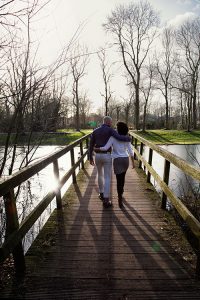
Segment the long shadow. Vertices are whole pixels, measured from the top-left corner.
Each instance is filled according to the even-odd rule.
[[[87,248],[87,242],[96,241],[99,234],[97,227],[92,218],[89,209],[89,204],[91,200],[91,196],[94,188],[96,188],[93,183],[97,173],[95,168],[94,168],[91,175],[84,169],[84,173],[89,180],[84,188],[84,192],[81,191],[78,184],[74,184],[75,195],[77,199],[75,201],[72,205],[67,206],[61,210],[57,211],[54,222],[57,229],[53,228],[56,232],[53,245],[49,248],[49,252],[43,261],[38,265],[34,274],[30,274],[27,279],[27,290],[23,291],[24,295],[23,296],[19,290],[19,284],[17,291],[13,291],[16,297],[20,297],[22,299],[38,293],[40,298],[40,293],[45,295],[46,299],[68,299],[67,295],[75,291],[77,295],[83,293],[83,289],[87,290],[87,284],[84,272],[89,273],[86,268],[91,268],[91,250],[88,254],[83,248]],[[95,244],[97,254],[99,250],[98,245]],[[82,234],[86,227],[86,231],[83,236]],[[93,201],[100,201],[98,198]],[[84,243],[85,242],[81,247],[79,243]],[[79,254],[79,250],[83,250]],[[60,296],[64,294],[63,298]],[[41,277],[43,278],[41,282]],[[42,286],[42,291],[40,290]]]
[[[97,188],[95,182],[97,174],[96,168],[94,168],[92,173],[89,178],[86,188],[83,194],[77,184],[74,185],[75,192],[78,199],[79,207],[75,209],[76,215],[73,221],[70,225],[69,234],[67,231],[67,220],[61,223],[62,228],[61,230],[64,235],[64,239],[66,242],[66,246],[73,241],[73,252],[70,250],[68,264],[66,270],[70,279],[67,284],[69,289],[75,288],[83,293],[83,288],[85,285],[85,292],[87,293],[91,292],[96,293],[104,299],[106,285],[108,289],[107,273],[109,273],[110,251],[103,251],[105,242],[109,242],[111,232],[107,227],[105,228],[104,224],[108,224],[111,212],[105,211],[102,207],[102,213],[100,213],[95,209],[90,211],[89,204],[93,201],[98,201],[97,206],[102,204],[97,195]],[[95,191],[96,197],[91,197],[94,189]],[[78,254],[78,250],[84,251]],[[62,235],[61,244],[63,243],[63,237]],[[87,177],[87,170],[84,171]],[[95,216],[97,220],[93,221]],[[63,263],[62,258],[60,263]]]
[[[145,220],[144,219],[125,199],[124,202],[127,207],[136,218],[144,225],[153,236],[153,237],[157,238],[157,241],[159,241],[160,246],[163,247],[163,250],[166,246],[166,242],[163,241],[163,239],[157,231]],[[151,239],[145,231],[139,226],[138,227],[138,231],[144,236],[146,240],[150,243]],[[126,209],[125,208],[124,213],[127,217],[129,219],[133,222],[136,222],[134,218],[130,215]],[[180,261],[180,257],[171,249],[173,256],[175,255],[179,261]],[[182,269],[182,272],[186,274],[187,272],[188,276],[191,276],[192,274],[185,271]],[[180,265],[178,261],[177,264],[180,268]],[[181,261],[181,262],[184,266],[184,261]],[[157,252],[155,248],[155,252]],[[152,247],[154,246],[152,245],[151,245]],[[170,248],[169,245],[168,248]],[[175,263],[174,260],[173,263]],[[149,241],[148,239],[149,237]]]
[[[168,144],[168,143],[173,144],[173,142],[171,140],[159,135],[160,134],[158,134],[154,132],[145,132],[145,133],[144,137],[148,137],[151,141],[151,138],[154,138],[152,139],[158,142]]]
[[[180,279],[173,279],[173,273],[176,277],[175,269],[174,271],[169,263],[170,261],[173,265],[177,264],[177,266],[180,270],[179,276],[186,280],[191,277],[187,272],[180,268],[179,262],[175,262],[171,255],[165,252],[159,251],[166,248],[166,244],[162,243],[162,238],[152,227],[149,223],[144,220],[130,204],[126,201],[124,201],[125,206],[122,210],[127,219],[133,227],[136,226],[138,231],[141,235],[145,241],[147,241],[152,249],[152,252],[150,253],[145,249],[141,242],[137,240],[127,227],[123,225],[118,216],[114,213],[113,221],[119,233],[123,238],[126,243],[134,255],[141,269],[143,269],[145,273],[145,280],[147,280],[147,283],[152,286],[152,290],[156,296],[160,296],[160,288],[166,291],[172,288],[174,289],[174,295],[177,292],[184,291],[185,286],[182,284]],[[152,272],[146,272],[147,268],[144,256],[148,256],[148,265],[153,266],[153,270],[160,270],[163,275],[165,279],[165,283],[159,288],[155,280],[152,280]],[[160,266],[156,259],[159,255],[161,257],[165,265],[164,267]],[[150,234],[156,237],[156,244],[152,245],[152,238],[148,235]],[[144,229],[148,229],[146,233],[143,229],[139,224],[137,225],[137,218],[143,225]],[[134,248],[138,247],[140,253],[135,252]],[[153,252],[154,250],[157,255],[154,259]],[[166,272],[170,269],[171,275]],[[173,258],[175,254],[172,249]],[[127,207],[131,213],[131,215],[126,208]],[[134,242],[134,247],[133,246],[133,240]],[[131,296],[131,289],[130,294]]]
[[[113,293],[112,292],[114,288],[111,271],[113,268],[114,261],[113,260],[112,249],[113,245],[112,224],[113,211],[112,207],[110,208],[104,208],[103,206],[101,216],[101,231],[99,237],[104,241],[103,250],[102,252],[102,248],[98,248],[98,269],[101,270],[102,274],[104,278],[103,282],[102,282],[104,286],[100,294],[102,299],[108,299],[109,295]],[[111,187],[110,194],[110,199],[112,199],[112,189]],[[112,178],[113,174],[111,174]],[[111,181],[112,183],[112,179],[111,177]],[[103,259],[102,261],[102,257],[103,255]]]
[[[200,142],[200,132],[191,131],[190,134],[198,138],[199,138],[199,144]]]
[[[166,247],[161,236],[153,228],[134,208],[131,204],[124,200],[125,208],[119,213],[113,209],[104,209],[101,202],[98,197],[92,196],[93,193],[97,195],[97,188],[95,182],[97,174],[95,167],[90,175],[85,169],[84,173],[88,180],[85,184],[84,191],[79,188],[78,184],[73,185],[77,199],[72,205],[67,207],[62,211],[57,211],[57,231],[55,243],[52,247],[52,251],[45,260],[44,265],[37,266],[45,271],[43,275],[42,271],[34,283],[31,287],[32,293],[37,289],[38,282],[42,276],[44,283],[43,289],[49,299],[53,299],[58,298],[64,295],[62,299],[109,299],[125,299],[117,285],[117,281],[112,275],[112,271],[118,267],[116,264],[112,249],[115,241],[113,233],[114,225],[122,238],[130,250],[141,271],[143,269],[145,279],[140,279],[139,274],[137,278],[132,280],[132,287],[126,291],[132,298],[132,292],[138,291],[138,282],[146,281],[157,300],[161,294],[164,288],[164,293],[168,292],[170,288],[174,289],[174,295],[178,295],[177,293],[184,290],[181,281],[171,279],[176,276],[175,270],[170,268],[170,262],[177,265],[180,268],[180,265],[173,260],[170,254],[160,252]],[[163,282],[159,288],[148,269],[143,256],[148,256],[148,266],[153,266],[153,270],[158,270],[164,278]],[[137,226],[138,232],[142,238],[153,250],[149,253],[140,240],[137,240],[129,228]],[[179,278],[189,278],[189,275],[182,269],[180,269]],[[130,226],[125,226],[120,218],[123,214],[130,223]],[[160,265],[156,258],[165,256],[164,261],[165,266]],[[158,242],[152,245],[152,237]],[[137,246],[139,251],[134,252]],[[192,291],[187,288],[188,294]],[[154,249],[157,256],[153,255]],[[136,266],[134,272],[138,272]],[[170,275],[166,272],[170,270]],[[96,201],[94,204],[90,201]],[[134,282],[137,286],[135,289]],[[115,294],[116,298],[112,298]]]

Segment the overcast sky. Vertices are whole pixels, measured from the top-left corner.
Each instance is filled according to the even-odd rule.
[[[106,18],[114,7],[119,4],[126,4],[133,1],[127,0],[51,0],[47,7],[43,10],[42,15],[37,21],[35,34],[40,42],[40,56],[45,62],[49,63],[54,58],[55,58],[62,46],[68,42],[82,21],[87,23],[81,33],[80,38],[82,42],[88,45],[90,51],[95,51],[99,46],[103,46],[106,40],[105,34],[101,25],[106,21]],[[200,0],[150,0],[150,2],[156,10],[160,12],[161,22],[161,26],[165,26],[170,23],[175,26],[195,14],[200,15]],[[82,88],[88,90],[88,95],[93,103],[93,110],[98,107],[102,106],[102,97],[100,96],[100,92],[103,87],[100,69],[96,56],[90,59],[90,64],[87,71],[88,75],[82,83]],[[120,96],[126,96],[126,92],[124,88],[124,83],[119,74],[118,73],[118,69],[114,69],[115,77],[112,88],[115,92],[116,98],[120,98]]]

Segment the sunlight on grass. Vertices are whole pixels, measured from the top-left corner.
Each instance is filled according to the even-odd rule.
[[[133,131],[142,137],[156,144],[200,144],[200,131],[198,130],[193,131],[189,132],[181,130],[148,130],[144,132],[138,131]]]

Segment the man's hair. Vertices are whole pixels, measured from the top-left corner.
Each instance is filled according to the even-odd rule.
[[[122,122],[118,122],[117,125],[117,130],[120,135],[127,135],[128,131],[128,127],[126,123]]]
[[[112,120],[113,119],[109,116],[104,116],[103,121],[105,124],[108,123],[110,123]]]

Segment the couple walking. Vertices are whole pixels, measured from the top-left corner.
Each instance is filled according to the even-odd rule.
[[[112,167],[112,157],[113,161],[114,172],[116,176],[117,184],[118,201],[120,208],[123,206],[123,197],[125,179],[125,175],[129,165],[129,155],[131,156],[132,166],[134,169],[134,164],[133,151],[131,147],[130,138],[127,134],[128,134],[128,128],[126,124],[122,122],[117,122],[117,132],[111,127],[112,123],[112,118],[106,115],[103,120],[102,126],[94,130],[91,136],[90,142],[89,153],[90,165],[95,165],[96,164],[98,175],[99,197],[103,202],[104,207],[112,206],[112,203],[109,197],[110,195],[110,186]],[[94,162],[93,154],[95,151],[95,160]]]

